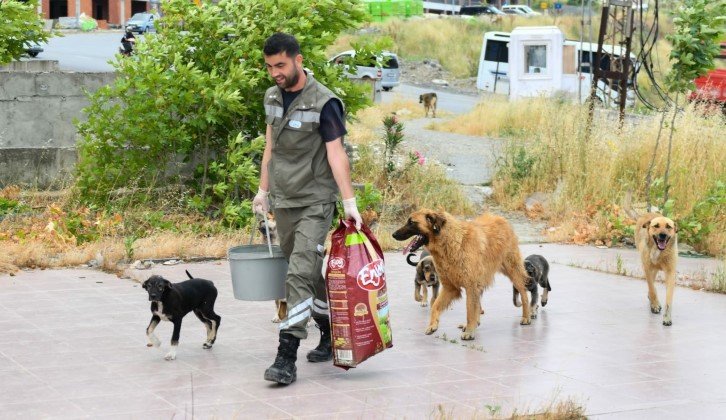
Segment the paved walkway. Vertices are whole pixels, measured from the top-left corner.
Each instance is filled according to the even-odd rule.
[[[552,260],[551,277],[553,289],[548,304],[530,326],[519,326],[520,310],[511,305],[511,286],[503,276],[483,297],[485,312],[474,342],[461,343],[456,325],[465,318],[464,301],[458,301],[442,317],[440,330],[430,337],[423,334],[430,311],[413,301],[412,272],[400,253],[386,253],[394,347],[346,372],[330,363],[310,364],[302,355],[317,344],[317,329],[310,327],[311,339],[302,342],[297,382],[284,388],[262,380],[263,371],[274,359],[277,335],[272,302],[246,302],[233,299],[227,261],[156,267],[131,274],[142,280],[154,272],[177,282],[185,279],[184,270],[215,281],[220,292],[216,310],[223,318],[217,343],[212,350],[202,350],[205,330],[193,315],[186,318],[176,361],[164,361],[171,333],[171,323],[162,323],[156,331],[163,343],[161,349],[147,348],[144,330],[150,317],[146,293],[137,282],[89,269],[24,271],[13,277],[0,275],[0,418],[179,418],[286,418],[412,418],[473,419],[539,409],[554,401],[573,400],[583,405],[587,414],[595,418],[704,418],[723,418],[726,408],[724,351],[726,336],[721,333],[726,315],[726,296],[679,287],[675,294],[672,328],[661,326],[661,316],[649,313],[645,281],[573,267],[578,261],[607,262],[615,256],[597,248],[535,244],[522,246],[524,254],[539,253]],[[716,260],[681,258],[680,273],[724,270]],[[626,265],[635,261],[635,250],[618,250],[619,257]],[[664,285],[658,284],[660,297],[664,295]]]

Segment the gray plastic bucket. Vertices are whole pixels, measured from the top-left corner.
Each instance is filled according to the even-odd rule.
[[[288,264],[279,246],[275,245],[271,246],[272,257],[268,245],[242,245],[231,248],[228,252],[234,297],[239,300],[254,301],[264,301],[286,298],[285,282]]]
[[[286,298],[286,292],[285,287],[288,264],[279,246],[271,244],[270,230],[266,216],[262,215],[265,224],[266,240],[266,245],[252,245],[254,234],[257,229],[252,228],[249,244],[231,248],[228,252],[228,258],[230,265],[234,297],[239,300],[256,301],[264,301]]]

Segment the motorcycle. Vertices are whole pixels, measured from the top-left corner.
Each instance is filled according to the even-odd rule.
[[[119,53],[124,56],[131,56],[133,52],[133,47],[135,43],[135,38],[133,37],[124,37],[121,41],[121,45],[119,48]]]

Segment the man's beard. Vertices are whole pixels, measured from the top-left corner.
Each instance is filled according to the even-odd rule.
[[[284,80],[281,85],[278,82],[278,86],[282,89],[285,90],[290,88],[294,86],[298,83],[300,76],[300,74],[296,67],[295,69],[294,67],[292,75],[290,77],[286,76],[284,76]]]

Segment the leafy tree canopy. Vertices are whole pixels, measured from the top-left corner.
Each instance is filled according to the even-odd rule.
[[[683,92],[694,87],[693,80],[715,67],[714,59],[719,53],[718,40],[723,37],[726,26],[726,1],[722,0],[715,1],[707,0],[687,0],[675,7],[673,20],[675,27],[675,33],[667,35],[666,39],[672,43],[673,47],[669,57],[673,63],[672,69],[666,76],[666,85],[671,92]]]
[[[341,68],[327,64],[325,49],[345,30],[356,27],[367,17],[359,0],[222,0],[216,4],[205,2],[200,7],[187,0],[170,0],[162,2],[164,15],[157,23],[157,35],[150,34],[138,40],[134,55],[127,57],[118,56],[113,64],[117,72],[115,83],[100,89],[90,96],[90,105],[86,110],[88,121],[78,124],[81,139],[79,147],[78,186],[86,201],[104,202],[112,190],[124,187],[152,187],[182,179],[189,161],[199,163],[192,179],[187,179],[195,188],[196,194],[188,203],[199,210],[213,210],[232,224],[244,224],[250,215],[248,198],[257,188],[259,163],[264,142],[259,137],[265,130],[263,99],[264,91],[273,84],[265,69],[262,48],[267,37],[278,31],[294,34],[300,42],[305,67],[311,70],[316,78],[339,95],[351,114],[367,105],[364,87],[353,83],[341,75]]]
[[[8,63],[19,58],[24,54],[25,46],[28,42],[46,42],[51,35],[44,30],[44,21],[37,12],[38,0],[31,0],[24,2],[13,0],[0,0],[0,65]]]

